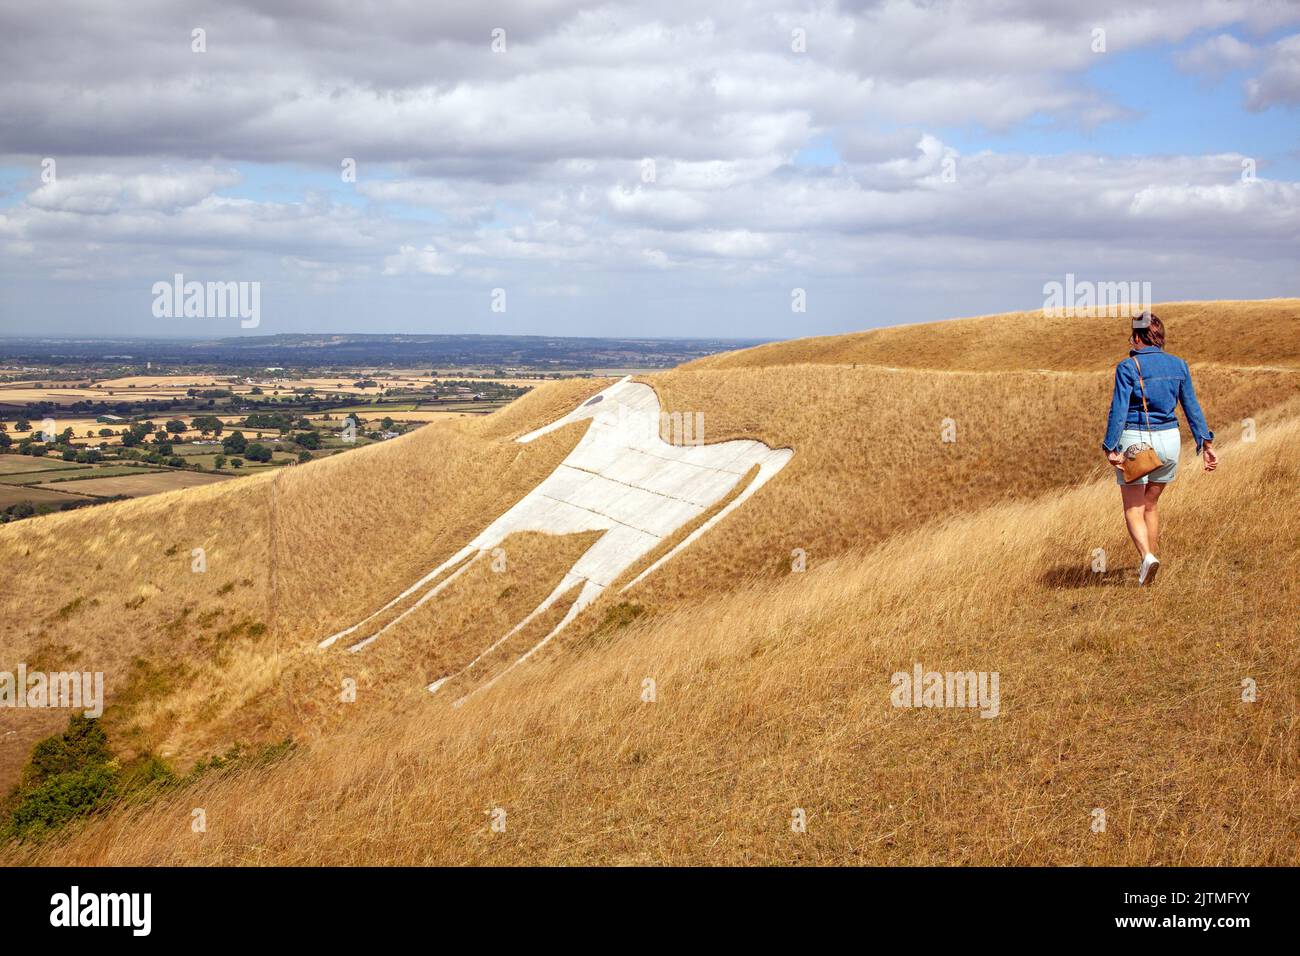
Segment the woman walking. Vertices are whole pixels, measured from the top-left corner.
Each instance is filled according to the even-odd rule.
[[[1213,437],[1195,395],[1187,362],[1164,351],[1165,331],[1162,321],[1148,311],[1131,320],[1130,357],[1118,364],[1103,449],[1108,462],[1116,468],[1127,528],[1141,562],[1138,574],[1139,585],[1152,583],[1161,564],[1156,556],[1159,529],[1158,502],[1165,487],[1176,475],[1181,444],[1175,408],[1180,403],[1199,455],[1203,453],[1206,472],[1217,468],[1217,456],[1212,446]],[[1146,449],[1153,449],[1155,458],[1146,453]]]

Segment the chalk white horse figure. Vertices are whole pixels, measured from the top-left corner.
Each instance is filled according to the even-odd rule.
[[[367,618],[321,641],[322,648],[353,634],[424,587],[427,591],[395,618],[348,648],[358,652],[444,589],[514,532],[539,531],[560,535],[591,531],[604,531],[543,602],[461,670],[429,684],[430,692],[469,670],[575,588],[581,589],[561,621],[538,643],[497,676],[528,659],[555,636],[631,567],[671,534],[717,505],[756,464],[759,470],[749,484],[725,506],[621,589],[628,591],[723,519],[782,469],[794,453],[788,448],[773,449],[756,440],[735,440],[714,444],[670,444],[660,437],[660,404],[654,389],[624,377],[558,420],[516,439],[523,444],[578,420],[593,420],[581,440],[549,476],[466,545]],[[438,582],[442,574],[454,566],[456,570]]]

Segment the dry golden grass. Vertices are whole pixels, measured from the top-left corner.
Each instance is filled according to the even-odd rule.
[[[1067,370],[1108,369],[1124,356],[1129,333],[1127,313],[1118,317],[1044,318],[1040,310],[905,326],[896,326],[847,335],[800,339],[699,359],[683,367],[690,369],[750,368],[786,364],[868,364],[910,368],[979,370],[1038,369]],[[1300,298],[1267,300],[1160,303],[1151,308],[1166,324],[1168,349],[1192,362],[1215,361],[1236,366],[1300,366]]]
[[[1295,495],[1300,421],[1265,428],[1256,444],[1227,446],[1224,467],[1212,477],[1189,471],[1167,496],[1167,569],[1156,588],[1135,589],[1111,486],[1100,481],[1030,502],[1002,505],[898,538],[799,575],[686,607],[543,664],[521,668],[459,710],[430,706],[384,717],[372,714],[274,768],[217,778],[148,806],[99,819],[60,843],[9,852],[8,861],[86,864],[629,863],[876,863],[1295,864],[1300,823],[1296,672],[1300,665],[1293,614],[1300,583],[1287,566],[1300,541]],[[971,711],[896,710],[889,705],[890,675],[919,661],[928,669],[995,670],[1001,674],[1002,715],[986,721]],[[1115,565],[1103,576],[1088,571],[1092,547],[1106,547]],[[193,806],[205,807],[209,832],[193,835],[187,826]],[[489,832],[487,811],[507,810],[507,833]],[[1090,813],[1098,806],[1107,811],[1107,832],[1092,833]],[[1241,702],[1243,677],[1258,681],[1258,702]],[[790,832],[794,807],[807,811],[808,833]],[[655,703],[641,701],[646,676],[658,682]]]
[[[690,560],[668,564],[637,589],[637,601],[668,604],[707,595],[722,581],[787,574],[794,549],[802,549],[811,565],[925,522],[999,502],[1023,498],[1110,474],[1100,451],[1113,377],[1109,372],[934,372],[841,366],[811,365],[709,370],[678,369],[650,378],[667,409],[685,412],[704,411],[706,441],[748,437],[797,449],[791,462],[737,514],[692,546]],[[1217,367],[1196,370],[1196,388],[1219,436],[1232,437],[1247,416],[1261,423],[1274,420],[1269,408],[1300,392],[1300,371],[1246,371]],[[955,422],[957,442],[940,441],[944,419]]]
[[[1113,362],[1124,354],[1123,334],[1061,345],[1053,354],[1071,371],[987,369],[975,332],[1010,344],[1024,324],[1013,317],[962,321],[959,336],[938,326],[865,333],[809,358],[799,342],[708,360],[647,378],[668,411],[704,411],[707,442],[746,436],[797,450],[787,469],[734,514],[627,595],[606,595],[544,653],[456,711],[447,702],[495,673],[564,614],[559,606],[452,694],[426,695],[423,684],[460,667],[539,601],[587,543],[582,537],[515,536],[504,576],[478,566],[360,655],[316,650],[317,640],[364,617],[453,553],[553,469],[583,433],[577,424],[523,446],[510,439],[565,413],[608,381],[550,382],[492,416],[435,422],[406,437],[273,474],[0,527],[0,573],[14,585],[1,596],[0,670],[22,661],[107,671],[109,733],[123,751],[162,750],[180,765],[229,745],[295,736],[307,749],[280,768],[207,784],[131,816],[113,815],[37,858],[53,862],[1255,862],[1295,860],[1295,692],[1280,677],[1295,670],[1295,445],[1300,391],[1294,299],[1281,302],[1156,307],[1169,320],[1171,349],[1193,362],[1199,395],[1228,455],[1218,474],[1199,477],[1190,454],[1166,498],[1168,570],[1151,593],[1121,587],[1132,572],[1114,490],[1098,452]],[[1000,670],[1005,715],[892,710],[887,677],[919,659],[930,669]],[[30,744],[67,715],[19,711],[17,743],[0,750],[0,784],[12,779]],[[1122,571],[1093,579],[1085,572],[1092,547],[1105,547]],[[185,823],[196,804],[223,821],[192,841]],[[1275,358],[1262,362],[1240,330],[1268,327]],[[500,804],[510,811],[509,835],[490,835],[482,812]],[[1254,706],[1235,703],[1243,675],[1269,689]],[[1099,837],[1086,826],[1092,806],[1107,806],[1111,829]],[[789,833],[791,807],[809,810],[809,834]],[[1233,445],[1246,417],[1257,421],[1259,443]],[[337,701],[343,677],[358,679],[357,704]],[[207,548],[208,573],[191,574],[189,551]],[[658,681],[659,702],[640,703],[641,680]],[[793,549],[806,551],[809,573],[790,574]],[[956,421],[957,443],[939,441],[944,418]],[[1023,369],[1051,365],[1022,350]]]
[[[124,751],[159,749],[183,764],[243,740],[312,734],[318,729],[284,687],[287,667],[317,674],[316,641],[368,614],[445,558],[553,469],[582,434],[573,426],[521,447],[506,439],[559,415],[603,386],[597,381],[557,383],[488,418],[433,423],[405,437],[289,469],[198,488],[0,526],[0,573],[9,584],[0,595],[0,671],[34,660],[104,672],[109,706],[104,721]],[[16,731],[0,751],[0,787],[11,784],[32,743],[67,717],[51,711],[0,712],[6,730]],[[205,548],[207,572],[191,572],[193,548]],[[224,694],[242,706],[213,709],[209,699]]]

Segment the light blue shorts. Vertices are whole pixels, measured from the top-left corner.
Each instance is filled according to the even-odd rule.
[[[1130,483],[1124,481],[1122,470],[1116,469],[1117,484],[1145,485],[1149,482],[1164,483],[1171,482],[1176,475],[1181,446],[1180,430],[1175,428],[1149,432],[1145,429],[1137,430],[1124,429],[1120,439],[1120,452],[1136,442],[1150,443],[1164,464],[1150,473]]]

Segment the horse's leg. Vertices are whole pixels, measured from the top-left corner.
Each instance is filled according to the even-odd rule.
[[[545,645],[571,622],[576,615],[593,601],[603,592],[604,588],[592,581],[585,581],[579,595],[559,623],[540,641],[516,660],[486,682],[454,702],[453,706],[458,707],[475,694],[490,687],[512,669],[525,661]],[[553,598],[547,601],[553,604]]]
[[[402,601],[444,571],[476,550],[472,545],[467,545],[383,606],[357,623],[322,640],[318,645],[321,649],[328,647],[340,639],[356,631],[369,622]]]
[[[509,631],[479,654],[463,668],[455,673],[441,678],[428,685],[429,692],[435,692],[446,682],[467,672],[526,626],[538,616],[546,611],[564,594],[579,583],[582,579],[568,573],[546,599]]]
[[[355,653],[374,641],[387,630],[394,626],[429,600],[434,597],[448,586],[476,562],[483,552],[478,551],[451,574],[429,590],[408,608],[373,634],[359,642],[349,647],[349,652]]]

